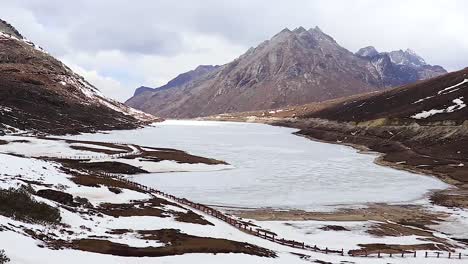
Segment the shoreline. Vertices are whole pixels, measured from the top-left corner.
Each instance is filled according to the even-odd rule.
[[[356,136],[347,134],[346,129],[340,130],[333,126],[328,127],[319,125],[315,127],[307,122],[311,121],[307,119],[298,119],[286,117],[264,117],[250,116],[246,117],[242,116],[227,116],[222,118],[212,117],[199,118],[198,120],[229,122],[254,123],[259,123],[274,126],[297,129],[298,131],[291,133],[297,136],[303,137],[313,141],[350,147],[358,151],[358,153],[372,152],[378,155],[374,161],[375,164],[397,170],[404,171],[422,176],[435,178],[451,186],[445,189],[432,192],[432,204],[440,205],[445,207],[468,208],[468,197],[465,193],[468,189],[468,182],[463,182],[454,178],[449,172],[437,170],[440,164],[434,163],[430,168],[418,167],[426,165],[417,164],[417,159],[422,157],[430,159],[436,162],[442,157],[434,156],[429,156],[415,152],[412,148],[408,148],[403,142],[379,137],[375,135]],[[371,144],[382,144],[382,142],[398,147],[404,150],[411,150],[409,154],[401,150],[392,152],[392,150],[387,152],[378,150],[372,150],[364,143]],[[404,154],[403,158],[408,158],[401,165],[396,162],[386,160],[391,154]],[[413,159],[416,163],[416,165],[407,164]],[[455,191],[449,195],[444,192],[448,190]],[[357,131],[362,128],[356,126]],[[459,168],[468,170],[464,166]],[[452,165],[446,166],[455,169]],[[311,132],[315,135],[307,134]],[[324,134],[333,134],[329,136]],[[359,143],[353,142],[349,141],[356,141]]]
[[[316,229],[315,232],[326,231],[325,235],[340,231],[335,229],[345,228],[341,226],[346,222],[359,221],[365,222],[370,226],[361,229],[363,240],[355,239],[353,243],[363,242],[358,246],[363,250],[379,252],[389,252],[405,250],[431,250],[439,246],[447,249],[456,248],[454,242],[455,236],[440,238],[438,231],[432,230],[430,226],[444,221],[449,215],[448,213],[436,212],[425,210],[421,206],[408,204],[399,205],[381,204],[370,204],[365,208],[343,209],[336,212],[302,212],[298,210],[285,210],[281,211],[275,210],[273,215],[265,209],[263,213],[275,217],[281,217],[285,219],[274,219],[287,221],[294,220],[318,220],[323,222],[326,228],[331,228],[331,230],[322,230]],[[157,208],[141,208],[142,202],[131,202],[132,209],[128,209],[124,204],[109,204],[97,209],[110,216],[124,216],[136,214],[161,215]],[[118,148],[124,148],[134,159],[139,155],[149,156],[147,147],[131,145],[126,146],[118,145],[108,145],[108,143],[91,142],[95,144],[94,148],[79,146],[79,150],[92,150],[110,154]],[[76,184],[90,187],[103,179],[99,179],[90,175],[76,175],[74,179]],[[180,217],[180,221],[191,221],[202,222],[204,221],[190,214],[177,212]],[[416,236],[426,243],[421,244],[415,242],[411,245],[406,245],[403,240],[409,236]],[[369,244],[366,237],[381,238],[381,241],[394,241],[381,243],[378,248],[373,248],[373,244]],[[65,167],[80,169],[76,161],[61,160]],[[89,241],[83,240],[78,245],[90,251],[101,251],[96,247],[88,248]],[[118,185],[120,189],[138,190],[137,186],[124,186]],[[119,191],[114,187],[118,184],[114,182],[108,186],[110,192]],[[248,211],[251,215],[245,219],[249,223],[255,225],[251,219],[256,219],[252,215],[252,211]],[[100,166],[98,170],[109,171],[107,166]],[[271,232],[285,229],[272,227]],[[133,153],[135,149],[140,149],[141,154]],[[81,141],[80,145],[92,143],[87,141]],[[79,141],[70,141],[66,144],[75,144]],[[392,240],[387,238],[392,236],[399,237]],[[277,233],[281,236],[288,237],[288,235]],[[190,154],[186,154],[188,158],[193,158]],[[153,154],[161,154],[161,150]],[[110,179],[115,172],[111,172]],[[132,232],[125,230],[126,234]],[[296,219],[291,219],[293,214]],[[273,219],[265,218],[264,221]],[[56,142],[52,139],[51,144]],[[241,217],[239,221],[244,222]],[[331,222],[342,222],[336,224]],[[127,171],[130,168],[123,168]],[[233,214],[239,216],[237,212]],[[264,225],[260,222],[260,227]],[[399,230],[396,234],[394,230]],[[93,173],[101,173],[97,171]]]
[[[307,126],[302,120],[292,123],[290,119],[274,119],[238,120],[225,120],[231,122],[260,123],[275,126],[298,129],[293,134],[313,141],[344,146],[352,148],[361,154],[371,154],[376,156],[373,162],[378,165],[415,174],[419,176],[435,178],[449,186],[441,190],[431,190],[418,199],[399,203],[377,203],[358,205],[347,205],[348,208],[339,208],[330,212],[321,210],[312,212],[305,210],[280,210],[272,208],[265,208],[250,210],[242,210],[230,209],[228,213],[247,219],[252,219],[259,222],[266,221],[282,222],[313,221],[319,221],[325,224],[332,222],[343,223],[357,221],[364,221],[370,223],[376,222],[380,231],[371,230],[365,231],[372,235],[376,233],[383,236],[392,234],[393,230],[398,229],[400,233],[396,236],[412,235],[415,229],[420,229],[431,236],[436,227],[448,223],[456,210],[468,208],[464,206],[448,206],[448,201],[439,202],[440,195],[450,194],[450,198],[457,196],[457,192],[465,190],[462,183],[445,174],[408,164],[400,164],[385,160],[388,153],[371,149],[365,144],[319,138],[303,133]],[[407,148],[402,142],[391,142],[398,146]],[[385,139],[373,138],[374,142],[379,141],[385,141]],[[326,133],[330,131],[318,129],[319,133]],[[349,208],[353,206],[364,206],[364,208]],[[439,210],[436,206],[442,206],[446,210]],[[341,131],[335,131],[337,139]],[[217,119],[208,119],[212,121],[225,121]],[[425,203],[417,203],[424,199]],[[405,156],[410,160],[412,156]],[[465,197],[462,192],[461,199]],[[347,136],[343,132],[341,136]]]

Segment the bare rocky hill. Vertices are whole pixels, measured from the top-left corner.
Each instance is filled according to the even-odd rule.
[[[26,39],[15,29],[4,21],[0,21],[0,130],[24,130],[57,134],[83,132],[99,130],[134,128],[156,119],[152,116],[138,111],[106,97],[96,88],[61,62],[54,58],[32,42]]]
[[[197,77],[186,83],[166,89],[157,89],[139,94],[128,100],[127,104],[143,111],[165,117],[182,118],[205,116],[222,113],[236,112],[276,108],[297,105],[379,90],[384,88],[413,82],[446,73],[442,67],[427,65],[422,58],[418,65],[413,65],[415,58],[421,58],[413,52],[401,52],[382,53],[376,52],[354,54],[342,47],[330,36],[321,31],[318,27],[307,30],[301,27],[294,30],[284,29],[272,38],[249,50],[237,59],[212,71]]]

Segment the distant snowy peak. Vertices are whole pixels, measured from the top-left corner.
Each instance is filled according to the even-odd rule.
[[[406,51],[401,50],[395,51],[390,51],[389,55],[393,63],[401,65],[413,66],[418,67],[427,65],[427,64],[424,59],[417,54],[412,50],[411,49],[407,49]]]
[[[379,55],[382,56],[387,54],[391,60],[392,63],[399,65],[403,65],[417,67],[428,65],[425,60],[414,51],[410,49],[404,50],[399,50],[388,52],[378,52],[374,46],[370,46],[359,49],[355,54],[361,57],[373,58]]]
[[[411,49],[403,50],[399,50],[388,52],[378,52],[373,46],[369,46],[360,49],[354,54],[361,58],[369,60],[377,72],[379,77],[383,83],[383,85],[388,87],[401,85],[420,80],[423,80],[435,77],[447,73],[447,72],[443,67],[436,65],[428,65],[424,59]]]

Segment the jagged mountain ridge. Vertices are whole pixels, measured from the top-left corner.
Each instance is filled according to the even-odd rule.
[[[426,63],[425,60],[410,49],[387,52],[378,52],[372,45],[359,50],[356,54],[362,58],[369,60],[379,73],[382,81],[384,85],[389,87],[402,85],[414,82],[419,80],[423,80],[435,77],[447,73],[443,67],[437,65],[433,66]]]
[[[166,84],[162,86],[155,88],[148,87],[146,86],[142,86],[136,89],[134,95],[135,96],[136,96],[144,92],[152,92],[157,90],[161,91],[162,90],[171,88],[183,85],[206,74],[215,70],[221,66],[215,65],[216,66],[210,65],[199,65],[196,69],[180,74],[175,78],[171,80]]]
[[[398,66],[388,57],[378,64],[365,56],[359,56],[343,48],[330,36],[324,33],[317,27],[307,30],[301,27],[294,30],[285,29],[270,39],[251,49],[235,60],[189,82],[169,89],[149,91],[131,98],[126,103],[131,106],[146,112],[173,118],[186,118],[224,113],[268,109],[308,103],[373,91],[414,81],[441,73],[419,74],[418,70],[405,65]]]
[[[131,108],[104,96],[92,85],[61,62],[54,58],[32,42],[26,39],[13,27],[2,20],[0,24],[0,130],[24,130],[60,134],[112,129],[134,128],[154,119],[154,117]]]

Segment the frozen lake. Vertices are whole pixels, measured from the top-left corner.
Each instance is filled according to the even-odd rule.
[[[370,202],[406,202],[421,199],[431,190],[447,188],[446,184],[436,179],[380,166],[373,163],[375,155],[361,154],[349,147],[312,141],[292,134],[296,129],[277,127],[260,124],[203,121],[166,121],[151,127],[128,131],[114,131],[109,134],[88,134],[71,137],[75,139],[83,139],[133,143],[147,146],[176,148],[198,155],[223,160],[233,165],[235,169],[221,171],[203,172],[162,173],[134,176],[136,181],[182,197],[208,204],[247,207],[270,207],[286,209],[290,208],[310,210],[324,209],[329,206],[362,204]]]

